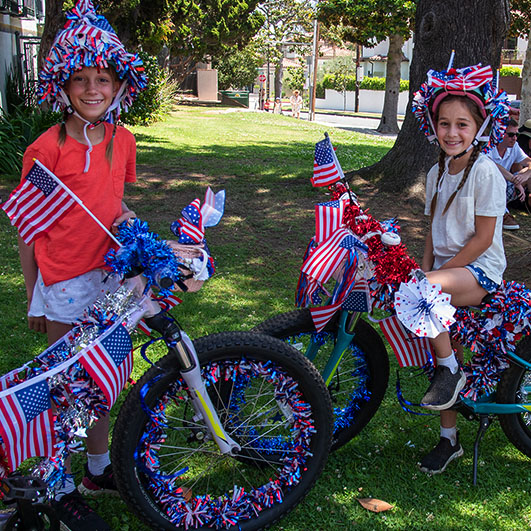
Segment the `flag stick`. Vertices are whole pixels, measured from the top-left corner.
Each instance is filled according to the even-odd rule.
[[[101,222],[84,204],[81,199],[78,198],[67,186],[63,184],[61,180],[52,172],[37,159],[35,157],[34,162],[42,169],[70,195],[85,211],[105,232],[115,243],[122,247],[122,245],[116,238]]]

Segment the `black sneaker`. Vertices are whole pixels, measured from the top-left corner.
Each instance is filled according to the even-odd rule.
[[[440,438],[439,442],[433,450],[424,457],[420,463],[418,464],[422,472],[432,475],[442,473],[450,462],[457,458],[462,456],[464,452],[459,442],[459,435],[457,434],[456,444],[452,445],[450,440],[444,437]]]
[[[61,531],[111,531],[110,527],[87,503],[83,497],[75,489],[72,493],[66,494],[59,500],[54,500],[51,504],[58,518],[61,522]]]
[[[85,464],[85,475],[78,487],[78,491],[85,496],[97,496],[101,494],[119,495],[117,489],[113,476],[112,465],[107,466],[102,474],[97,476],[90,473],[87,464]]]
[[[463,371],[459,368],[454,375],[449,368],[445,366],[437,366],[429,388],[421,401],[420,405],[425,408],[438,411],[448,409],[455,403],[466,382],[466,377]]]

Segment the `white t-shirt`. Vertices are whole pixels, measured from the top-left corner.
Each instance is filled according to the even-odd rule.
[[[507,148],[503,157],[501,157],[496,146],[488,152],[487,156],[490,158],[497,164],[501,166],[510,172],[511,168],[514,163],[519,163],[528,157],[518,144],[516,144],[511,148]]]
[[[465,183],[454,199],[447,212],[443,215],[442,213],[451,195],[457,188],[462,178],[464,170],[456,175],[448,174],[449,157],[446,162],[446,169],[441,179],[434,216],[432,222],[432,236],[434,252],[434,269],[438,269],[459,252],[475,233],[475,216],[497,217],[493,241],[489,248],[470,264],[480,267],[491,280],[497,283],[501,283],[506,264],[502,238],[502,221],[505,210],[506,199],[505,192],[506,184],[498,168],[487,156],[480,154],[473,166]],[[438,174],[438,163],[428,171],[426,186],[426,201],[425,214],[430,216],[430,204],[435,191]]]

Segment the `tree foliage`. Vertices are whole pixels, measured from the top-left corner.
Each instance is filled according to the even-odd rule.
[[[336,25],[340,34],[344,40],[365,46],[373,46],[377,43],[382,41],[392,34],[398,34],[405,38],[409,38],[411,31],[411,22],[415,12],[415,1],[403,0],[359,0],[355,2],[348,0],[323,0],[318,5],[318,18],[328,26]]]
[[[261,27],[264,21],[263,15],[256,10],[259,0],[151,0],[147,1],[133,0],[101,0],[102,10],[123,40],[133,46],[141,45],[144,50],[156,55],[165,44],[170,50],[172,55],[193,57],[197,62],[203,60],[208,56],[222,56],[234,47],[243,48]]]
[[[312,24],[315,14],[309,2],[302,0],[276,0],[272,2],[262,2],[257,9],[262,13],[265,22],[256,37],[256,41],[266,61],[273,65],[275,73],[275,96],[281,97],[282,61],[286,51],[294,50],[304,55],[308,55],[308,47],[304,44],[311,44],[313,32]]]
[[[240,51],[236,51],[226,56],[220,60],[215,60],[213,64],[218,72],[218,85],[221,90],[232,88],[239,89],[252,85],[258,75],[258,68],[263,63],[263,59],[258,53],[254,44],[251,44]]]
[[[531,27],[531,0],[511,0],[511,22],[509,32],[509,36],[527,38]]]

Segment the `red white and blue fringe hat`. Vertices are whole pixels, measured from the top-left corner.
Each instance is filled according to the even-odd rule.
[[[98,15],[91,0],[79,0],[72,11],[66,14],[68,20],[63,30],[58,33],[47,57],[44,66],[39,75],[40,80],[38,92],[39,104],[47,100],[54,110],[61,110],[71,105],[63,89],[65,83],[74,72],[86,67],[114,68],[120,80],[125,80],[103,119],[112,123],[119,117],[121,111],[125,111],[130,107],[140,91],[146,87],[147,81],[142,62],[137,54],[127,52],[111,26],[104,16]]]
[[[509,118],[509,104],[506,93],[498,90],[498,81],[494,82],[492,68],[488,66],[476,65],[458,69],[452,68],[453,53],[447,70],[440,71],[430,70],[427,75],[427,80],[414,95],[412,106],[412,111],[419,122],[421,131],[425,134],[431,143],[437,142],[434,118],[435,111],[443,99],[449,95],[458,95],[467,97],[477,103],[485,119],[473,142],[466,151],[480,143],[486,143],[482,151],[487,152],[502,141]],[[490,123],[490,134],[484,134]]]

